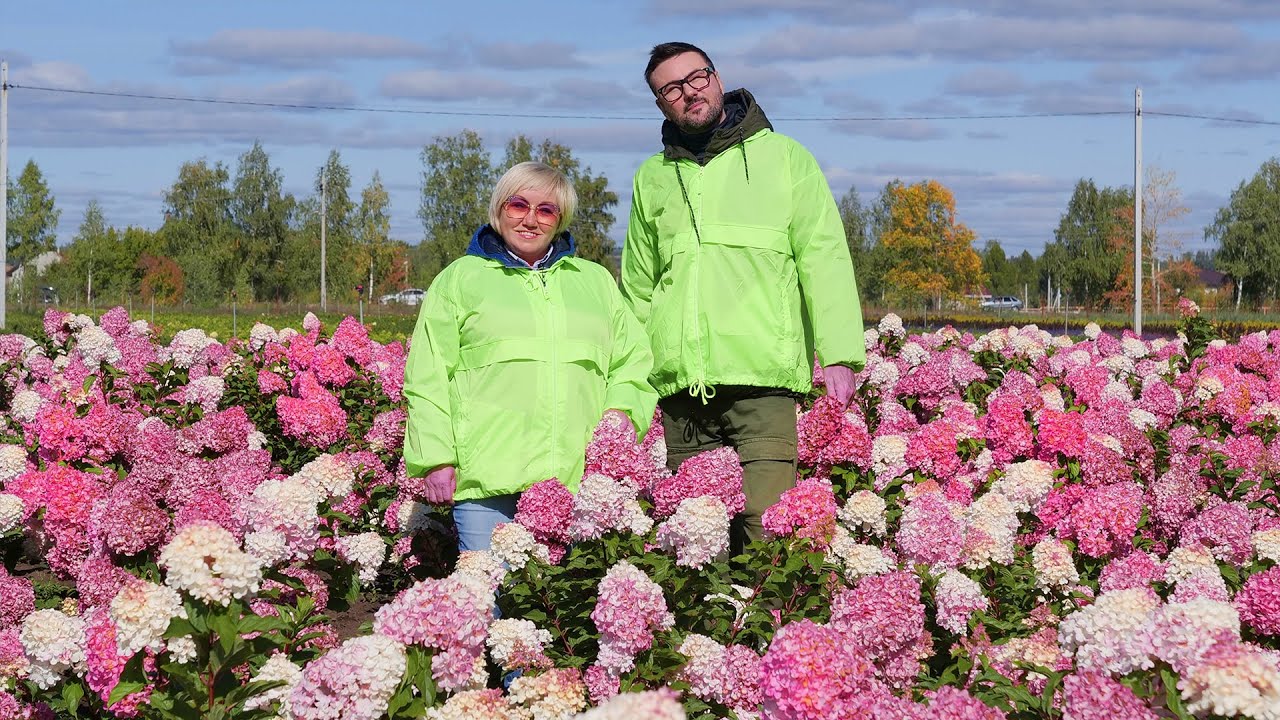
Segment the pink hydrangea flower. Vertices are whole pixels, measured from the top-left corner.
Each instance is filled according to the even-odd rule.
[[[570,539],[569,528],[573,518],[574,498],[571,492],[554,477],[534,484],[522,493],[517,502],[516,522],[530,530],[538,541],[546,543],[567,544]]]
[[[797,423],[798,445],[798,460],[805,465],[826,470],[835,465],[851,465],[867,471],[871,465],[871,439],[865,424],[855,412],[847,412],[830,396],[822,396],[815,401],[811,409],[801,415]]]
[[[818,549],[826,548],[834,535],[836,516],[840,509],[835,498],[833,488],[829,482],[816,478],[809,478],[784,492],[777,503],[765,510],[761,518],[763,529],[777,537],[796,537],[810,541]]]
[[[870,660],[859,648],[847,645],[841,633],[834,628],[816,624],[807,619],[783,626],[775,635],[760,663],[760,687],[766,716],[774,720],[837,720],[854,716],[848,710],[858,696],[886,694],[886,690],[874,677]]]
[[[600,634],[598,664],[616,673],[626,672],[633,668],[636,655],[652,646],[655,632],[672,628],[674,617],[668,608],[661,588],[639,569],[624,560],[610,568],[598,585],[598,601],[591,614],[591,618]]]
[[[661,519],[671,515],[683,500],[704,495],[712,495],[720,499],[731,517],[741,513],[745,506],[745,497],[742,487],[742,470],[737,453],[732,448],[724,447],[696,455],[684,461],[675,475],[659,478],[651,488],[655,517]]]
[[[1262,635],[1275,636],[1280,635],[1280,565],[1250,576],[1235,598],[1235,604],[1240,614],[1241,620]]]

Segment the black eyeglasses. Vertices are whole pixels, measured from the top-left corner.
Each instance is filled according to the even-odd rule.
[[[655,91],[655,95],[661,97],[670,103],[676,101],[683,93],[683,86],[687,85],[693,90],[703,90],[709,86],[711,77],[716,71],[710,67],[705,67],[689,73],[685,78],[667,83]]]

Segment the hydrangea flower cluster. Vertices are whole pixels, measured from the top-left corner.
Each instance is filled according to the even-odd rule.
[[[599,599],[590,616],[600,634],[599,665],[615,672],[624,672],[633,668],[635,655],[652,647],[654,632],[669,629],[675,620],[668,608],[661,588],[642,571],[624,559],[611,567],[599,584],[598,593]]]

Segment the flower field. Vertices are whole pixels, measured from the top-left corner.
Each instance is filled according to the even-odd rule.
[[[0,335],[0,717],[580,719],[678,718],[927,720],[1233,718],[1280,719],[1280,345],[1280,330],[1224,342],[1188,307],[1180,339],[1147,341],[1088,328],[1078,340],[1026,326],[975,336],[948,329],[910,337],[893,315],[868,332],[868,364],[847,413],[819,393],[798,406],[801,479],[762,519],[771,537],[729,557],[729,518],[743,507],[741,467],[728,448],[695,457],[668,473],[660,424],[639,444],[630,425],[607,413],[586,453],[587,474],[576,496],[551,479],[521,496],[516,521],[495,531],[492,552],[456,554],[446,513],[422,503],[420,482],[403,473],[405,347],[375,342],[354,318],[327,329],[309,315],[298,329],[255,325],[247,341],[220,342],[193,328],[160,343],[151,327],[117,308],[96,319],[49,311],[40,336]]]

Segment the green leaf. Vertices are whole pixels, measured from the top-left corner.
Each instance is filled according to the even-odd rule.
[[[80,703],[84,696],[84,690],[78,682],[69,682],[63,686],[61,694],[64,706],[69,714],[73,717],[78,717],[78,710]]]

